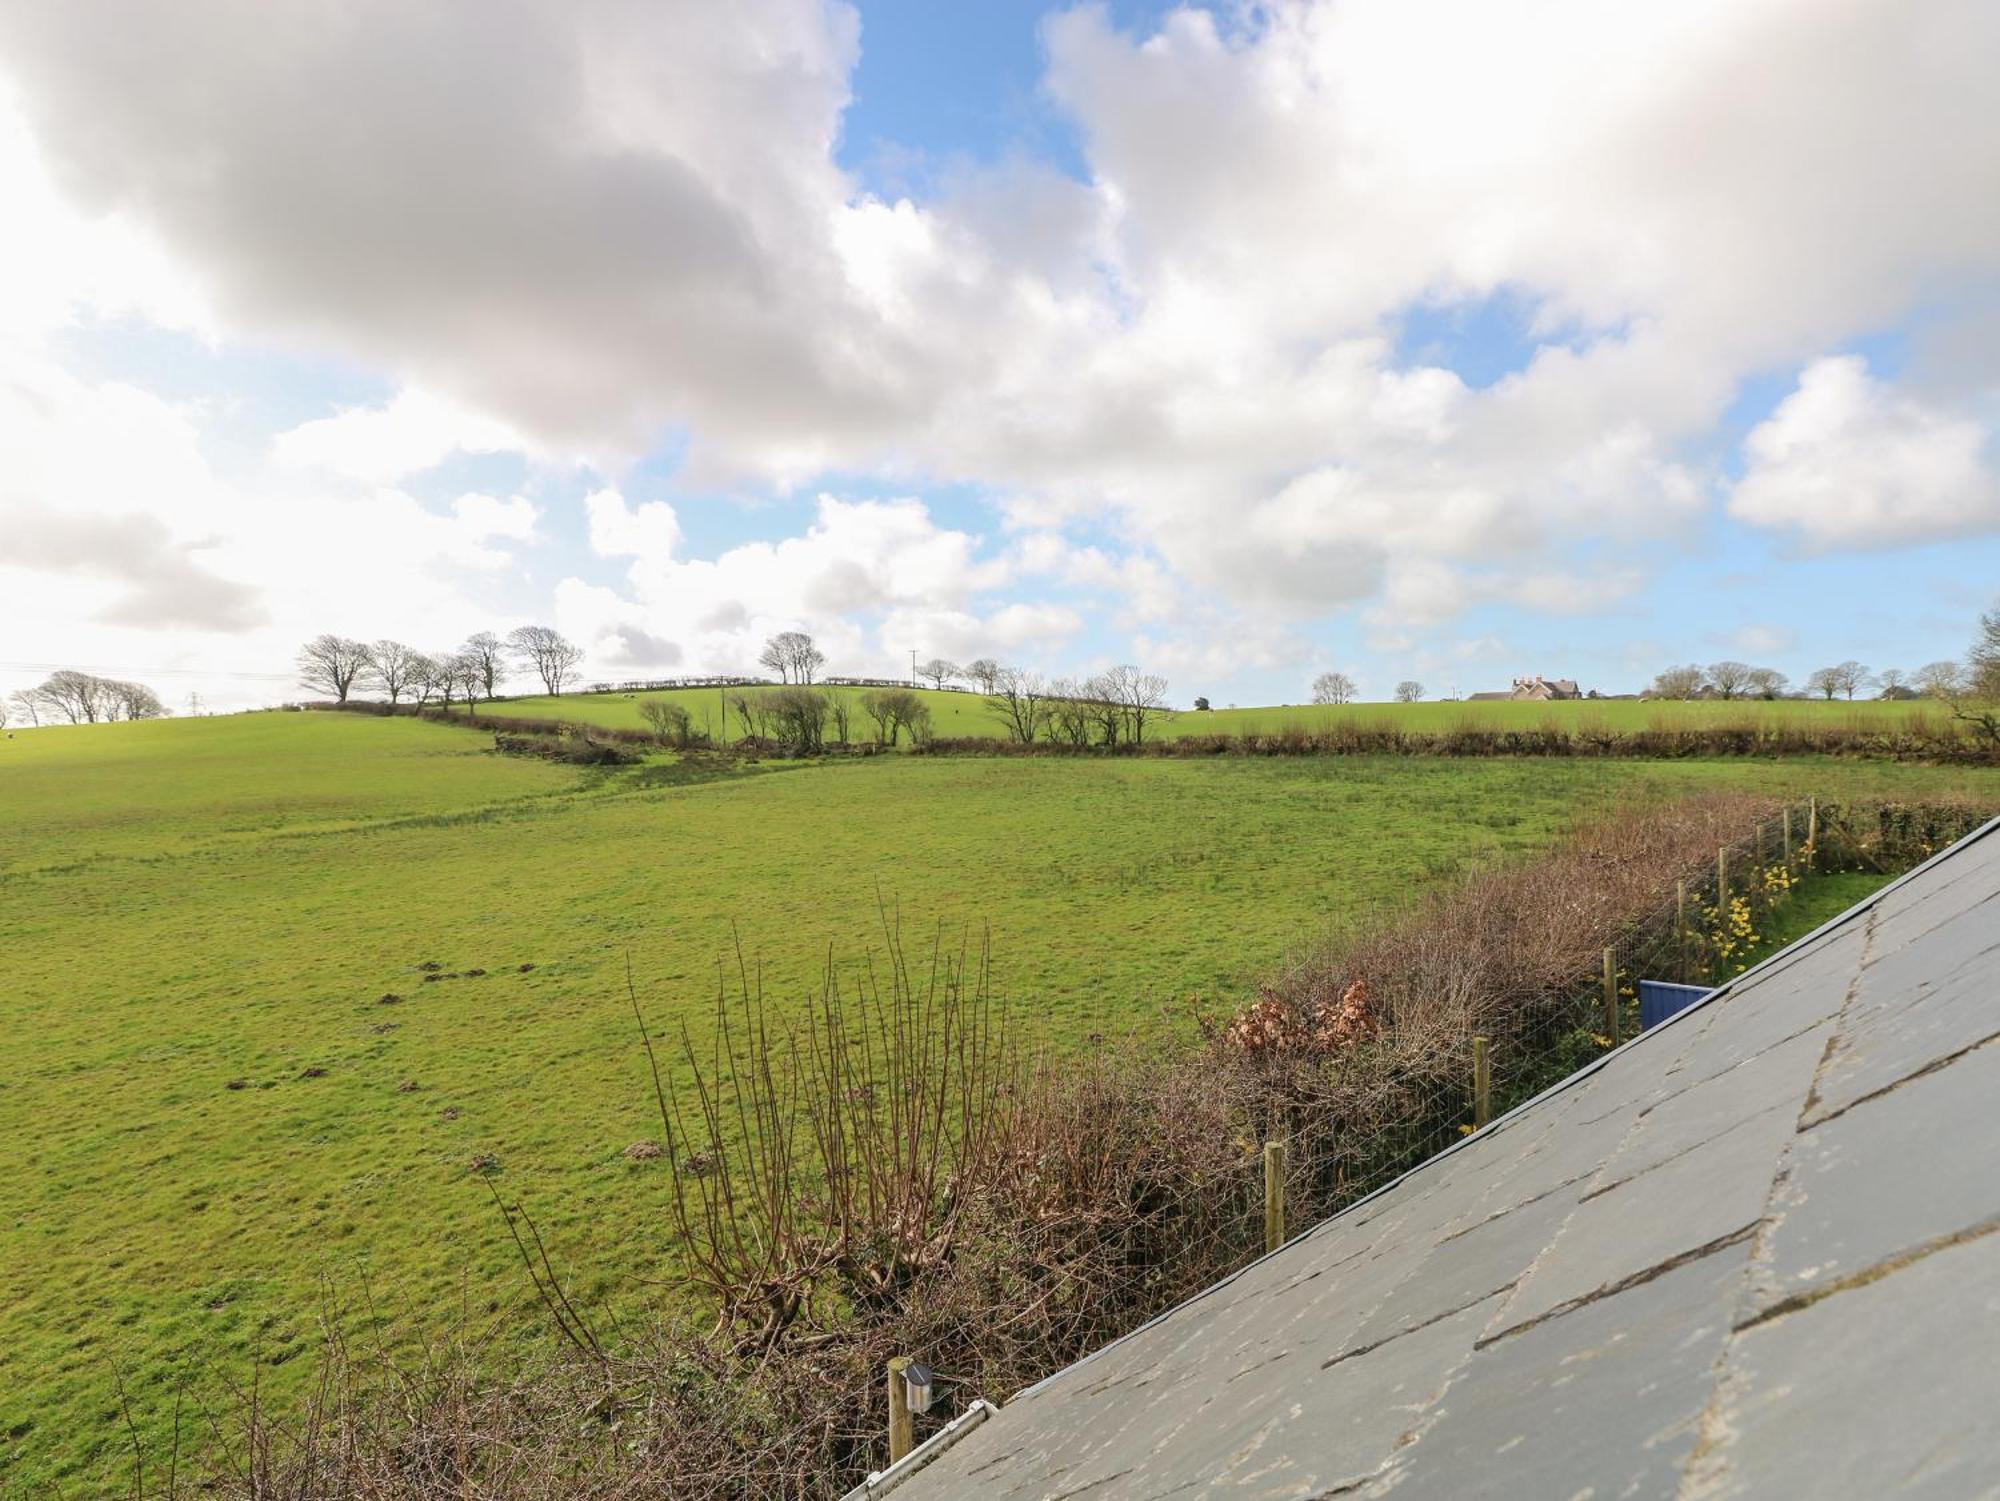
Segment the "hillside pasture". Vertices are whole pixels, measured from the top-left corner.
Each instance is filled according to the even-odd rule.
[[[673,760],[589,773],[492,756],[486,737],[448,726],[356,715],[279,714],[33,733],[0,766],[0,827],[26,832],[0,883],[8,1062],[0,1098],[0,1483],[94,1492],[127,1482],[120,1381],[156,1454],[181,1380],[217,1401],[216,1373],[259,1379],[280,1402],[305,1378],[329,1306],[354,1330],[504,1324],[510,1339],[538,1339],[536,1319],[507,1318],[526,1288],[488,1185],[532,1209],[571,1288],[596,1305],[631,1310],[673,1295],[645,1281],[672,1272],[658,1169],[624,1150],[659,1133],[625,987],[627,962],[667,1058],[712,1044],[718,977],[734,983],[739,953],[781,1014],[813,995],[830,960],[852,985],[895,924],[912,956],[991,943],[993,986],[1026,1034],[1058,1046],[1187,1022],[1189,996],[1229,1006],[1315,936],[1479,866],[1543,849],[1573,818],[1625,797],[1660,799],[1716,784],[1831,796],[2000,790],[1994,773],[1855,763],[1673,763],[1347,759],[1181,761],[882,757],[691,772]]]
[[[390,720],[326,714],[258,713],[238,716],[40,728],[0,742],[1,877],[45,866],[112,856],[164,856],[219,842],[465,812],[522,798],[562,794],[583,784],[578,773],[490,755],[484,742],[450,726],[404,718]]]

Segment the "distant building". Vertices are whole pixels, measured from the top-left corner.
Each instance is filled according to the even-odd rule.
[[[1511,690],[1501,691],[1476,692],[1468,696],[1468,701],[1518,701],[1541,702],[1569,700],[1600,696],[1593,690],[1589,695],[1581,691],[1576,680],[1564,679],[1549,680],[1537,674],[1531,676],[1514,678]]]

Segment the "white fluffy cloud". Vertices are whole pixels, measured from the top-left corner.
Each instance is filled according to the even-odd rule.
[[[435,467],[455,453],[488,453],[525,450],[527,444],[506,425],[464,410],[413,387],[381,407],[344,409],[332,417],[312,420],[277,435],[272,448],[278,462],[297,468],[315,469],[371,483],[390,483]]]
[[[158,670],[201,682],[211,706],[264,702],[289,690],[280,674],[301,639],[323,630],[447,647],[472,618],[521,618],[491,587],[535,536],[536,510],[525,498],[466,493],[439,512],[392,488],[296,484],[280,469],[232,478],[216,472],[203,453],[201,413],[123,383],[82,381],[54,366],[14,357],[0,362],[0,426],[7,461],[0,465],[0,599],[5,599],[9,658],[27,663],[80,665],[144,675]],[[13,674],[31,682],[37,668]]]
[[[1989,421],[1962,411],[1937,410],[1872,378],[1863,358],[1844,356],[1817,361],[1802,373],[1797,388],[1746,440],[1747,470],[1729,498],[1730,512],[1744,521],[1793,532],[1805,546],[1816,548],[1882,546],[2000,528],[2000,476],[1994,470],[1994,435]]]
[[[1027,540],[996,553],[909,503],[823,501],[803,535],[690,559],[672,506],[594,494],[583,517],[598,555],[632,562],[621,587],[565,583],[558,607],[630,663],[716,660],[770,625],[807,622],[864,657],[920,631],[942,643],[1074,629],[1064,589],[1111,597],[1123,626],[1172,651],[1171,621],[1213,616],[1273,660],[1297,649],[1296,623],[1358,605],[1379,633],[1435,628],[1468,604],[1500,601],[1538,612],[1606,609],[1645,585],[1646,560],[1698,541],[1722,487],[1701,448],[1749,375],[1809,366],[1798,393],[1756,433],[1731,512],[1819,547],[1876,545],[1999,525],[1984,467],[2000,356],[1958,350],[1945,388],[1900,395],[1826,355],[1902,317],[1937,287],[1991,288],[2000,275],[2000,120],[1989,104],[2000,11],[1985,0],[1701,0],[1648,8],[1575,0],[1308,0],[1175,11],[1144,34],[1120,33],[1099,7],[1064,8],[1044,25],[1049,93],[1081,133],[1081,179],[1030,162],[962,173],[926,202],[872,197],[835,158],[861,24],[839,0],[613,0],[594,6],[323,0],[247,8],[217,0],[159,8],[75,0],[0,15],[0,67],[28,125],[0,142],[62,191],[31,199],[50,231],[18,268],[35,308],[76,291],[62,251],[86,222],[137,306],[194,308],[203,328],[340,350],[404,384],[394,403],[303,424],[277,440],[279,466],[361,500],[453,452],[516,449],[618,460],[685,436],[690,483],[785,494],[835,471],[985,486]],[[1398,332],[1410,315],[1503,297],[1532,311],[1533,359],[1484,388],[1405,355]],[[489,562],[534,524],[469,536]],[[992,595],[1009,577],[1049,606]]]
[[[710,559],[680,557],[681,527],[672,506],[659,500],[633,506],[616,490],[604,489],[586,498],[591,547],[604,558],[628,559],[625,593],[571,577],[558,588],[558,622],[611,665],[695,671],[741,670],[754,662],[764,640],[780,629],[811,630],[843,672],[888,672],[914,647],[929,655],[1058,641],[1081,626],[1073,610],[1013,603],[979,613],[983,600],[1013,578],[1008,559],[990,555],[976,535],[938,525],[922,502],[912,499],[852,501],[822,494],[806,531],[779,541],[745,543]]]

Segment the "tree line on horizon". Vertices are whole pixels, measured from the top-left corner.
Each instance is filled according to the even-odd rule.
[[[476,633],[455,650],[426,654],[392,638],[366,642],[333,634],[320,634],[300,647],[297,662],[300,685],[328,694],[337,703],[345,704],[355,692],[380,691],[394,708],[407,698],[421,708],[436,700],[447,708],[456,700],[472,705],[493,698],[515,664],[534,672],[551,697],[572,686],[585,654],[553,627],[530,625],[515,628],[504,639],[490,631]]]
[[[1704,666],[1692,663],[1669,668],[1657,673],[1646,696],[1663,699],[1775,700],[1789,697],[1852,700],[1873,691],[1877,698],[1892,700],[2000,696],[2000,650],[1990,639],[2000,628],[2000,610],[1981,617],[1982,641],[1975,645],[1966,662],[1939,659],[1912,672],[1892,667],[1876,671],[1853,659],[1812,671],[1800,691],[1794,691],[1786,673],[1729,659]]]
[[[551,698],[575,687],[585,653],[553,627],[527,624],[502,637],[491,631],[477,632],[454,650],[428,654],[391,639],[368,642],[327,633],[304,643],[296,658],[300,683],[344,705],[358,692],[381,692],[392,707],[492,700],[514,667],[530,670]],[[980,693],[1008,739],[1024,743],[1043,737],[1070,744],[1141,743],[1151,720],[1169,712],[1164,678],[1125,664],[1085,678],[1051,678],[983,656],[962,665],[936,656],[915,667],[912,678],[941,691],[963,682]],[[2000,606],[1980,615],[1978,633],[1964,661],[1938,660],[1912,672],[1891,668],[1875,672],[1853,659],[1813,671],[1799,693],[1778,670],[1733,660],[1670,667],[1656,674],[1644,697],[1667,699],[1771,700],[1813,696],[1850,701],[1872,689],[1883,699],[1935,698],[1959,710],[1969,703],[2000,701]],[[73,724],[163,718],[172,713],[153,689],[136,682],[62,668],[37,686],[0,698],[0,729],[18,718],[36,726],[61,719]],[[805,631],[784,631],[768,639],[757,660],[787,687],[811,688],[821,677],[828,658]],[[878,735],[926,734],[930,711],[915,698],[895,701],[877,722]],[[1349,704],[1359,697],[1355,679],[1344,671],[1327,671],[1312,682],[1312,703]],[[1406,678],[1395,687],[1395,702],[1416,703],[1426,696],[1422,683]],[[847,740],[846,707],[828,703],[822,718],[835,717],[838,739]],[[756,733],[757,712],[738,699],[746,734]],[[1197,697],[1195,710],[1208,710],[1208,699]],[[708,680],[724,687],[740,679]]]
[[[145,685],[131,681],[100,676],[74,669],[55,670],[39,687],[17,691],[0,700],[0,728],[7,726],[16,714],[38,728],[46,717],[52,722],[59,717],[71,724],[147,720],[168,717],[171,713],[155,691]]]

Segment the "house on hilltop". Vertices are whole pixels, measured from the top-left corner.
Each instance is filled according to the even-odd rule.
[[[995,1408],[980,1402],[849,1501],[895,1492],[899,1501],[1134,1501],[1171,1496],[1447,1498],[1581,1496],[1654,1498],[1990,1494],[2000,1463],[1992,1390],[2000,1329],[2000,955],[2000,820],[1994,821],[1782,952],[1382,1189],[1136,1331]]]
[[[1581,691],[1576,680],[1568,679],[1549,680],[1537,674],[1515,678],[1511,690],[1476,692],[1468,696],[1468,701],[1518,701],[1541,702],[1570,700],[1598,696],[1594,691],[1587,695]]]

